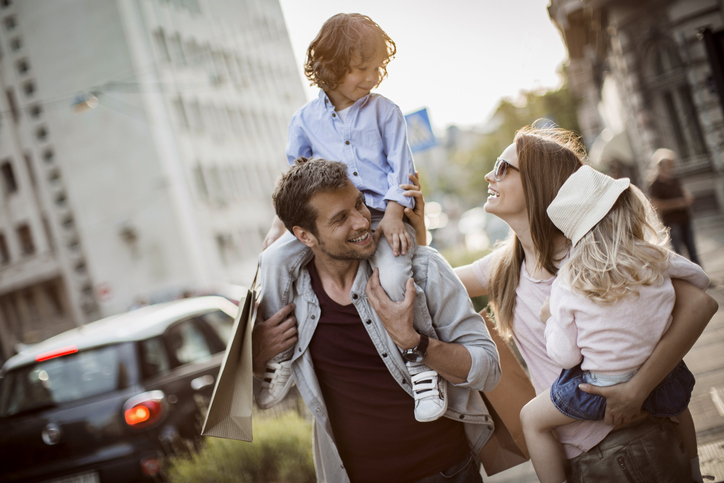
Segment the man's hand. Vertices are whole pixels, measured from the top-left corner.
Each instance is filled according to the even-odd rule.
[[[295,304],[289,304],[271,316],[268,320],[264,321],[259,313],[257,313],[257,320],[252,332],[253,373],[258,377],[262,377],[265,369],[265,365],[271,358],[293,346],[297,341],[297,334],[296,319],[293,314]]]
[[[262,249],[264,250],[275,241],[284,234],[284,232],[286,229],[282,221],[276,216],[275,217],[271,227],[263,242]]]
[[[545,324],[551,316],[549,301],[549,297],[546,297],[546,298],[542,307],[540,310],[539,315],[541,322]]]
[[[403,206],[393,201],[389,201],[385,214],[375,230],[374,239],[377,243],[381,235],[383,235],[392,249],[395,256],[406,253],[408,247],[412,246],[412,239],[405,229],[403,221]]]
[[[641,392],[627,382],[611,386],[603,387],[583,383],[579,386],[581,390],[588,393],[600,395],[606,398],[606,409],[604,419],[605,423],[617,426],[628,424],[638,419],[645,414],[641,408],[648,394],[639,394]]]
[[[415,209],[405,208],[404,212],[416,232],[416,244],[423,246],[427,245],[425,219],[425,202],[421,190],[418,173],[407,175],[413,184],[401,184],[400,186],[404,191],[402,195],[415,198]]]
[[[413,278],[407,279],[405,297],[402,302],[395,302],[390,299],[380,284],[378,269],[375,269],[367,284],[366,291],[368,299],[373,309],[377,313],[390,336],[397,346],[403,350],[416,347],[421,336],[413,329],[415,290]]]

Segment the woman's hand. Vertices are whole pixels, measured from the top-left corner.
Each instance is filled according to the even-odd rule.
[[[421,191],[421,186],[419,180],[419,173],[408,175],[412,184],[401,184],[400,187],[405,190],[403,194],[406,196],[415,198],[415,209],[405,208],[404,213],[407,217],[410,223],[416,231],[416,243],[419,245],[427,245],[427,233],[425,223],[425,215],[424,211],[425,205],[425,201]]]
[[[642,393],[639,386],[631,385],[629,380],[628,382],[605,387],[602,387],[589,384],[580,384],[579,388],[585,392],[602,396],[606,398],[606,409],[604,419],[605,423],[617,426],[628,424],[638,419],[645,414],[641,408],[649,393]]]

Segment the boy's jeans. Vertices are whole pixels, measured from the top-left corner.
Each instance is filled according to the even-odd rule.
[[[606,482],[617,483],[621,482],[642,483],[678,483],[692,481],[690,463],[682,442],[674,428],[674,424],[670,419],[648,416],[640,420],[611,432],[605,439],[592,449],[569,461],[570,469],[566,479],[570,483],[601,483]]]

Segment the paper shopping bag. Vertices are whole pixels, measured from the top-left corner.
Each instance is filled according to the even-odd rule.
[[[256,275],[243,303],[243,307],[239,312],[235,321],[232,338],[228,344],[226,351],[213,392],[201,434],[203,435],[252,442],[252,417],[253,397],[252,354],[251,335],[259,290],[256,285]]]
[[[485,403],[488,408],[496,428],[479,455],[488,477],[525,462],[530,458],[523,434],[520,419],[520,412],[523,406],[535,396],[535,391],[525,372],[506,342],[498,335],[486,313],[482,310],[482,315],[493,340],[497,346],[499,354],[501,369],[501,380],[493,391],[482,393]]]

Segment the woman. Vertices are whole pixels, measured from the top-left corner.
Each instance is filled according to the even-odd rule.
[[[531,379],[537,393],[547,390],[562,370],[546,354],[543,322],[539,321],[539,312],[550,292],[558,267],[568,252],[567,240],[548,218],[546,210],[567,178],[582,165],[583,154],[570,133],[558,130],[523,128],[498,159],[494,170],[486,175],[489,196],[483,209],[505,221],[513,233],[499,249],[470,265],[455,269],[471,297],[488,294],[500,333],[514,340],[528,366]],[[567,481],[643,481],[670,482],[691,481],[689,464],[670,420],[642,415],[640,409],[645,398],[678,363],[693,345],[717,309],[717,303],[707,294],[685,282],[674,280],[677,301],[673,313],[673,323],[648,360],[629,382],[606,388],[584,385],[582,389],[608,398],[605,421],[580,421],[558,429],[558,435],[570,464]],[[407,215],[414,222],[421,223],[420,208]],[[422,207],[421,196],[409,191]],[[420,234],[422,226],[415,226]]]

